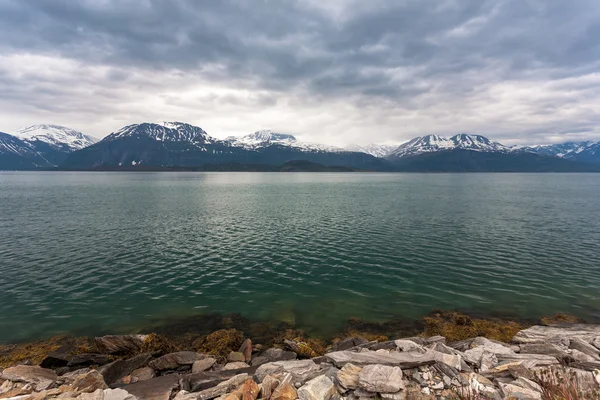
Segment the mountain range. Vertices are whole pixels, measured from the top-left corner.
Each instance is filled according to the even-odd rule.
[[[600,171],[600,142],[571,142],[550,145],[509,147],[480,135],[458,134],[449,138],[437,135],[418,137],[398,146],[373,144],[364,146],[353,145],[343,148],[299,141],[292,135],[264,130],[243,136],[218,139],[211,136],[200,127],[181,122],[165,122],[160,124],[146,123],[128,125],[99,141],[69,128],[52,125],[37,125],[17,130],[9,134],[0,132],[0,169],[26,170],[32,169],[103,170],[191,169],[200,170],[279,170],[279,166],[294,161],[304,161],[294,165],[294,171],[304,168],[311,171],[323,170],[323,166],[334,166],[340,170],[456,172],[476,171],[539,172]],[[322,165],[309,167],[310,163]]]

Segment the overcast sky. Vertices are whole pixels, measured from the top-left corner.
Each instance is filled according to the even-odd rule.
[[[395,143],[426,134],[479,133],[508,144],[534,144],[600,137],[600,4],[594,0],[174,0],[0,0],[0,131],[10,131],[29,124],[50,123],[68,126],[100,138],[123,126],[138,122],[183,121],[198,125],[214,136],[240,135],[263,129],[295,134],[304,140],[335,144]]]

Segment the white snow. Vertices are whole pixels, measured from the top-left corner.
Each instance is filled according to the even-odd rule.
[[[205,144],[218,142],[218,141],[207,134],[204,130],[199,127],[184,123],[178,122],[163,122],[162,124],[146,123],[129,125],[107,136],[104,140],[111,140],[116,138],[129,137],[139,138],[144,137],[153,139],[157,141],[166,142],[187,142],[199,147]]]
[[[485,137],[479,135],[459,134],[449,138],[437,135],[431,135],[415,138],[408,142],[400,146],[388,155],[399,159],[399,157],[412,156],[424,153],[455,149],[464,149],[476,151],[487,152],[510,151],[510,148],[499,143],[490,140]]]
[[[47,143],[53,147],[58,148],[64,148],[65,145],[71,151],[79,150],[83,148],[91,145],[97,142],[97,139],[93,138],[82,133],[66,127],[51,125],[35,125],[19,129],[11,133],[13,135],[25,141],[30,142],[39,141]]]
[[[241,147],[249,150],[253,150],[267,147],[275,145],[290,147],[301,151],[310,152],[341,152],[346,151],[341,148],[322,144],[298,141],[293,135],[277,133],[275,133],[270,130],[261,130],[251,134],[239,137],[229,137],[226,139],[233,147]]]
[[[360,152],[372,155],[376,157],[384,158],[400,146],[398,144],[394,145],[384,144],[376,144],[372,143],[367,145],[355,145],[357,144],[347,146],[345,150],[356,152]]]

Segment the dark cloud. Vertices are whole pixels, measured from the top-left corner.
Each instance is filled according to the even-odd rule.
[[[418,134],[472,130],[515,142],[549,140],[545,132],[571,132],[581,136],[598,136],[599,108],[594,77],[600,65],[600,9],[594,0],[569,2],[562,0],[333,0],[325,3],[314,0],[233,0],[211,1],[181,0],[5,0],[0,3],[0,84],[4,90],[2,104],[9,104],[14,124],[52,112],[65,121],[89,110],[111,113],[112,124],[165,112],[186,118],[195,105],[204,109],[186,119],[213,118],[214,130],[246,132],[263,118],[266,124],[284,125],[283,117],[308,121],[298,129],[320,127],[330,141],[365,141],[363,131],[371,129],[368,140],[399,141]],[[217,112],[236,112],[236,107],[248,115],[254,111],[246,130],[240,120],[236,125],[223,122],[225,116],[213,116]],[[349,130],[332,121],[343,117],[355,128]],[[104,123],[87,124],[89,117],[78,119],[94,129]],[[38,69],[15,63],[38,62]],[[193,89],[195,94],[176,95]],[[92,132],[101,136],[109,132]]]

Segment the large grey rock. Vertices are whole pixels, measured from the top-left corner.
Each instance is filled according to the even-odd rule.
[[[144,353],[125,360],[118,360],[100,367],[98,370],[102,375],[107,385],[112,385],[122,378],[130,374],[135,370],[147,364],[151,360],[152,356],[150,353]]]
[[[251,367],[250,366],[244,362],[228,362],[223,368],[223,370],[237,370],[247,368]]]
[[[300,400],[327,400],[331,399],[336,392],[335,386],[331,379],[326,376],[322,375],[309,381],[297,391]]]
[[[411,352],[423,354],[426,353],[426,348],[418,344],[411,340],[404,339],[400,339],[394,341],[396,347],[403,352]]]
[[[297,383],[303,384],[319,375],[320,366],[315,363],[311,360],[291,360],[289,361],[279,361],[261,365],[256,371],[255,375],[260,382],[268,375],[289,373],[292,379],[292,383],[296,384]]]
[[[574,349],[579,351],[591,357],[596,360],[600,361],[600,351],[595,347],[589,343],[579,338],[574,338],[570,340],[570,349]]]
[[[528,343],[520,345],[520,354],[540,354],[551,355],[559,358],[563,358],[567,356],[567,352],[557,345],[552,343]]]
[[[426,354],[430,355],[439,363],[443,363],[448,365],[460,371],[462,368],[462,357],[459,355],[444,353],[437,351],[433,350],[429,350]]]
[[[497,342],[492,341],[484,337],[476,337],[471,343],[471,348],[476,347],[483,347],[487,350],[494,354],[514,354],[515,352],[509,347]]]
[[[99,389],[103,390],[108,388],[101,374],[96,370],[92,370],[87,373],[76,376],[73,382],[70,386],[78,392],[83,393],[90,393],[94,392]]]
[[[340,368],[349,363],[357,365],[362,365],[377,364],[395,366],[405,369],[434,364],[436,361],[432,354],[421,354],[400,352],[384,353],[366,350],[368,351],[357,352],[345,351],[328,353],[324,356],[326,360]]]
[[[575,361],[578,362],[593,362],[598,360],[596,358],[591,356],[576,349],[572,349],[570,354],[570,358]]]
[[[285,351],[281,349],[275,348],[270,348],[261,353],[260,355],[252,359],[251,364],[253,366],[257,366],[271,362],[284,361],[294,360],[297,358],[297,354],[293,352],[289,351]]]
[[[2,371],[0,378],[15,382],[20,382],[32,384],[36,391],[42,391],[48,389],[53,386],[58,379],[57,375],[54,371],[36,366],[20,365],[8,368]]]
[[[124,354],[139,351],[147,337],[147,335],[141,335],[110,335],[94,338],[95,342],[100,352],[108,354]]]
[[[599,361],[595,361],[593,362],[574,362],[570,364],[571,367],[583,370],[588,371],[600,370],[600,363]],[[600,381],[599,384],[600,386]]]
[[[508,384],[504,384],[500,383],[501,388],[505,397],[505,398],[512,397],[520,399],[541,399],[542,391],[541,387],[536,383],[528,379],[524,378],[520,378]]]
[[[495,367],[498,363],[498,356],[483,346],[479,346],[463,352],[464,360],[468,363],[477,367],[481,373],[489,370]]]
[[[99,389],[92,393],[85,393],[76,398],[79,400],[137,400],[136,397],[125,390],[121,389]]]
[[[126,386],[128,392],[141,399],[148,400],[169,400],[170,397],[173,391],[179,387],[179,374],[171,374],[159,377],[158,377],[132,384]]]
[[[192,373],[202,372],[207,370],[211,368],[216,362],[216,359],[210,357],[203,359],[194,361],[194,362],[192,366]]]
[[[339,371],[336,378],[338,383],[346,390],[353,390],[358,388],[359,377],[362,367],[347,363]]]
[[[533,326],[517,333],[513,338],[513,342],[521,344],[526,343],[540,343],[553,342],[554,340],[579,338],[589,343],[600,337],[600,325],[582,324],[564,324],[566,325],[552,326]]]
[[[405,388],[402,378],[402,370],[398,367],[394,367],[383,365],[368,365],[363,368],[359,374],[359,387],[369,392],[384,393],[395,393]]]
[[[181,366],[188,365],[192,366],[195,361],[200,360],[206,358],[206,356],[195,352],[189,351],[182,351],[180,352],[170,353],[156,359],[150,362],[149,365],[156,370],[160,371],[165,370],[175,369]]]
[[[522,360],[525,361],[530,361],[536,365],[534,366],[550,366],[560,364],[556,357],[549,355],[527,354],[498,354],[497,357],[499,363],[509,363]]]

